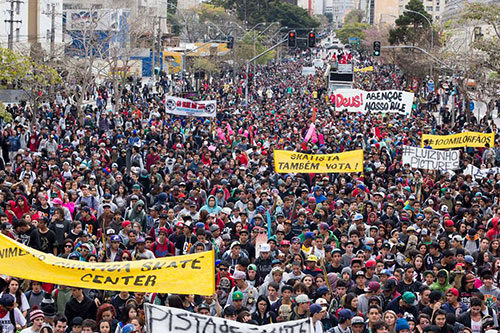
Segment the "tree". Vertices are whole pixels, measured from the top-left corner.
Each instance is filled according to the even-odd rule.
[[[459,65],[463,71],[459,88],[461,92],[465,96],[467,100],[478,100],[484,102],[488,107],[488,111],[491,112],[493,108],[493,101],[498,98],[498,91],[500,91],[500,5],[497,4],[469,3],[462,17],[463,23],[477,27],[481,27],[480,31],[475,31],[474,40],[472,43],[472,50],[467,50],[467,54],[459,53],[453,53],[453,63]],[[475,83],[475,87],[472,90],[468,84],[472,79]]]
[[[325,13],[325,15],[326,19],[327,17],[328,23],[332,23],[333,21],[333,14],[332,12],[329,12]]]
[[[361,40],[365,39],[364,38],[364,31],[371,28],[371,25],[370,25],[366,23],[362,23],[356,22],[358,23],[352,23],[345,25],[341,29],[336,32],[336,36],[339,38],[342,43],[347,44],[350,37],[351,38],[358,38]]]
[[[257,37],[254,44],[253,38],[253,34],[248,33],[240,40],[236,46],[237,58],[241,64],[243,64],[250,59],[259,54],[268,48],[263,43],[263,37]],[[275,57],[275,52],[274,50],[267,53],[258,59],[257,58],[256,63],[260,64],[264,64]]]
[[[357,9],[353,9],[346,15],[344,19],[344,23],[345,25],[357,23],[361,23],[364,17],[364,11]]]
[[[480,35],[476,35],[475,41],[472,43],[473,48],[479,51],[484,61],[483,65],[490,70],[500,74],[500,4],[469,3],[467,9],[463,17],[466,20],[473,23],[478,23],[486,25],[489,31],[485,34],[482,33],[482,28]]]
[[[51,66],[41,63],[32,58],[18,54],[8,49],[0,48],[0,80],[3,85],[9,85],[19,89],[23,90],[29,101],[33,117],[32,122],[36,117],[39,101],[53,93],[53,87],[61,82],[61,78],[58,72]]]
[[[267,22],[280,22],[281,25],[284,26],[308,29],[312,29],[318,27],[320,23],[316,20],[310,16],[308,14],[307,10],[294,5],[287,2],[277,1],[271,1],[268,8],[266,12],[263,13],[263,17],[265,17]],[[300,31],[297,32],[299,35]]]
[[[397,44],[418,46],[423,44],[427,44],[430,39],[430,29],[433,30],[433,28],[429,26],[429,22],[422,16],[425,16],[432,24],[432,16],[428,13],[427,13],[421,0],[410,0],[405,8],[412,11],[420,13],[420,14],[404,11],[395,22],[396,24],[396,28],[392,29],[389,34],[389,42],[393,45]]]
[[[278,0],[211,0],[212,5],[224,7],[226,10],[235,11],[239,19],[246,23],[250,27],[262,22],[280,22],[282,26],[286,26],[293,27],[311,29],[319,26],[319,22],[307,14],[307,10],[287,2]]]

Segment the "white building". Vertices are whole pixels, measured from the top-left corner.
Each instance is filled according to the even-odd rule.
[[[20,51],[25,51],[29,49],[30,45],[40,45],[44,50],[49,51],[51,47],[51,41],[56,48],[62,41],[62,0],[25,0],[21,1],[13,0],[7,0],[0,2],[1,17],[5,19],[0,24],[0,42],[3,47],[7,47],[10,33],[12,33],[13,49]],[[14,8],[13,12],[10,8]]]
[[[433,22],[437,22],[442,21],[443,12],[445,11],[446,2],[457,1],[455,0],[423,0],[424,9],[429,13],[432,17]],[[399,12],[400,16],[405,10],[405,7],[410,0],[399,0]]]

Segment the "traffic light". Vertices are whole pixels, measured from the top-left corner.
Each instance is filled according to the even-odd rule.
[[[288,34],[288,46],[291,47],[296,47],[296,35],[295,31],[290,31]]]
[[[229,49],[233,49],[234,39],[234,37],[232,36],[228,36],[227,39],[227,48]]]
[[[381,42],[379,41],[374,41],[373,44],[373,55],[376,56],[380,56],[381,50]]]
[[[314,32],[310,32],[308,36],[308,47],[312,48],[313,47],[315,46],[316,38],[316,36]]]

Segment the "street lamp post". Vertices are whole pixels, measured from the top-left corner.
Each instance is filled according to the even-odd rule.
[[[408,12],[419,15],[425,19],[428,22],[430,30],[431,30],[431,38],[430,53],[432,53],[434,46],[434,33],[433,29],[432,24],[429,18],[420,12],[407,9],[405,9],[405,12]],[[431,79],[433,76],[433,65],[431,62],[430,73]]]

